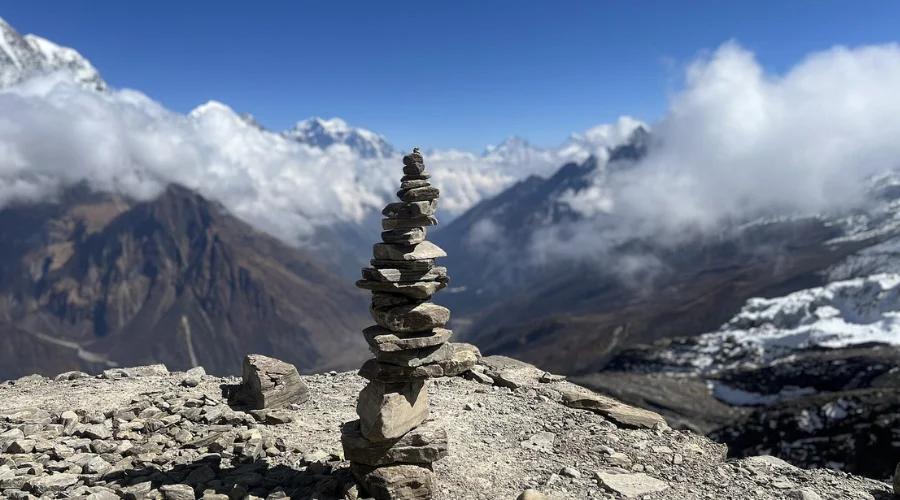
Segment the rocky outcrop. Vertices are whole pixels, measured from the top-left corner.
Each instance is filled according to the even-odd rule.
[[[437,426],[427,422],[389,446],[360,447],[360,434],[341,445],[341,427],[355,418],[352,400],[367,381],[353,372],[300,376],[312,395],[308,402],[271,412],[230,408],[221,387],[239,385],[241,379],[202,375],[194,388],[180,384],[188,373],[134,369],[128,377],[60,379],[29,377],[0,387],[0,499],[32,498],[149,499],[229,498],[368,499],[350,468],[367,479],[373,495],[385,484],[402,485],[409,499],[428,489],[439,500],[567,499],[651,498],[655,500],[698,500],[712,498],[823,498],[891,498],[888,484],[825,469],[803,470],[772,457],[726,459],[725,447],[693,433],[666,428],[646,429],[624,426],[595,412],[565,406],[562,394],[574,391],[590,396],[589,391],[530,366],[506,358],[488,357],[463,376],[433,379],[428,393]],[[452,451],[433,465],[432,484],[415,479],[430,458],[443,453],[444,440]],[[472,374],[501,373],[517,386],[512,388]],[[363,462],[381,463],[399,458],[404,463],[387,468]],[[360,464],[351,466],[350,455]]]

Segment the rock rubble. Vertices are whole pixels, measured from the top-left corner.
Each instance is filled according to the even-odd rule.
[[[72,498],[98,500],[135,499],[245,499],[360,500],[376,494],[383,485],[402,486],[408,498],[429,490],[437,500],[570,499],[615,500],[625,498],[623,487],[660,489],[636,498],[651,500],[891,499],[890,485],[828,469],[802,470],[773,457],[727,460],[724,447],[696,434],[660,426],[646,429],[620,423],[595,410],[569,407],[562,396],[571,391],[590,397],[589,391],[523,363],[500,357],[486,357],[461,376],[437,378],[427,385],[431,417],[408,434],[373,448],[366,447],[357,430],[344,428],[354,419],[356,396],[369,381],[352,372],[301,376],[311,395],[307,401],[275,410],[242,410],[229,406],[226,391],[241,386],[241,378],[200,375],[196,387],[181,384],[188,374],[156,370],[114,378],[94,377],[55,381],[38,377],[0,385],[0,496],[3,500]],[[421,474],[422,464],[443,453],[444,439],[437,429],[445,430],[448,454],[431,465],[433,476]],[[353,475],[352,467],[362,474],[377,468],[365,491]],[[399,459],[406,461],[400,466],[370,465]],[[416,477],[431,477],[431,482],[409,481]]]

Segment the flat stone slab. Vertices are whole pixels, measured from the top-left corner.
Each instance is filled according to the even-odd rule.
[[[438,291],[446,287],[448,283],[435,281],[407,282],[389,282],[365,280],[359,280],[354,284],[359,288],[374,291],[400,294],[417,299],[428,299]]]
[[[371,259],[370,264],[375,268],[380,269],[385,268],[418,271],[426,271],[435,267],[435,261],[431,259],[404,261]]]
[[[600,395],[567,390],[562,392],[562,403],[572,408],[588,410],[600,414],[623,427],[644,428],[652,429],[657,426],[668,427],[665,419],[660,415],[651,411],[626,405],[612,398]]]
[[[436,199],[431,201],[403,202],[390,203],[382,210],[382,214],[386,217],[391,218],[403,218],[433,215],[436,211],[438,204]],[[408,180],[403,182],[428,182],[423,179],[421,180]]]
[[[357,404],[357,413],[360,418],[360,432],[368,441],[375,442],[399,438],[422,423],[429,415],[427,383],[423,380],[417,380],[392,383],[372,380],[361,390]]]
[[[432,215],[407,218],[390,218],[382,219],[382,228],[385,230],[389,230],[421,227],[436,226],[438,222],[437,218]]]
[[[402,201],[410,202],[415,201],[431,201],[440,197],[440,193],[439,189],[433,186],[426,187],[422,187],[403,190],[398,191],[397,194],[398,198]]]
[[[595,475],[599,483],[606,488],[627,498],[639,498],[640,496],[663,491],[668,489],[669,485],[665,482],[642,473],[617,474],[602,472],[596,472]]]
[[[452,347],[447,344],[442,344],[418,349],[387,352],[376,352],[376,359],[380,362],[392,364],[405,367],[413,368],[424,365],[437,363],[447,360],[452,354]]]
[[[396,229],[381,232],[381,237],[383,242],[391,244],[410,245],[414,245],[425,241],[426,235],[426,229],[423,227],[414,227],[410,228]]]
[[[341,443],[343,447],[345,459],[354,462],[374,466],[386,465],[394,463],[411,463],[415,464],[424,463],[430,464],[447,456],[449,448],[446,430],[435,421],[426,421],[397,439],[378,442],[372,442],[365,438],[360,429],[359,420],[345,423],[342,427]]]
[[[400,186],[401,190],[406,190],[415,188],[426,187],[430,186],[430,184],[427,180],[421,179],[413,180],[402,181]]]
[[[379,326],[373,326],[362,330],[367,342],[372,349],[378,352],[390,352],[424,348],[439,345],[449,341],[452,335],[452,331],[448,329],[438,328],[421,332],[415,332],[406,334],[391,331]]]
[[[383,310],[370,306],[370,313],[377,324],[382,327],[395,332],[417,332],[442,327],[450,320],[450,309],[428,302],[403,305]]]
[[[362,268],[362,278],[366,280],[386,282],[409,282],[432,281],[438,281],[448,283],[450,280],[448,276],[446,267],[436,267],[423,271],[401,269],[381,268]]]
[[[428,468],[410,464],[405,464],[376,467],[351,463],[350,469],[356,479],[375,500],[429,500],[434,498],[435,486],[434,473]]]
[[[423,171],[418,174],[410,174],[404,171],[405,176],[401,177],[401,183],[409,180],[426,180],[430,178],[431,174],[425,171]]]
[[[406,261],[429,260],[437,258],[446,257],[446,252],[436,245],[427,241],[414,245],[397,245],[382,243],[378,243],[373,246],[373,252],[374,258],[378,260],[397,261]]]
[[[376,310],[384,310],[403,305],[416,304],[422,303],[422,301],[418,299],[414,299],[408,296],[396,293],[378,292],[373,292],[372,294],[371,307]]]
[[[480,351],[473,345],[465,343],[445,343],[445,347],[448,351],[446,359],[430,364],[426,364],[414,367],[404,366],[381,362],[374,358],[365,362],[358,372],[360,376],[370,380],[380,380],[388,382],[441,377],[448,376],[458,376],[472,369],[481,358]]]
[[[435,378],[444,376],[444,368],[439,364],[424,365],[413,368],[403,367],[391,364],[378,362],[374,357],[364,363],[358,372],[358,375],[369,380],[376,380],[386,382],[400,382],[407,381],[411,379],[420,379]]]

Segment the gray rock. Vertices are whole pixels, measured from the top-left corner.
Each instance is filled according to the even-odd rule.
[[[430,184],[427,180],[421,179],[423,180],[418,179],[416,180],[412,180],[402,181],[400,186],[401,190],[406,190],[415,188],[426,187],[430,186]]]
[[[552,452],[556,436],[550,432],[540,432],[533,435],[527,440],[520,442],[520,444],[523,448],[537,451],[548,452],[546,453]]]
[[[664,491],[669,487],[667,483],[642,473],[636,473],[618,474],[603,472],[596,472],[595,477],[600,485],[627,498],[637,498],[643,495]]]
[[[194,500],[195,496],[194,488],[186,484],[172,484],[170,485],[164,485],[160,486],[159,491],[162,493],[165,500]]]
[[[24,454],[31,453],[34,449],[35,445],[35,441],[31,439],[24,439],[17,439],[10,442],[6,448],[4,452],[14,454]]]
[[[547,496],[537,490],[531,489],[525,489],[517,498],[517,500],[548,500]]]
[[[373,255],[376,260],[401,261],[431,260],[437,258],[446,257],[446,252],[436,245],[428,241],[415,245],[395,245],[383,243],[376,243],[373,247]]]
[[[399,269],[381,268],[366,268],[362,269],[362,278],[366,280],[386,282],[408,282],[431,281],[449,282],[446,267],[434,267],[427,270],[421,271]]]
[[[493,385],[494,382],[493,379],[484,373],[470,370],[464,373],[464,377],[469,380],[472,380],[485,385]]]
[[[412,227],[410,228],[395,229],[381,232],[381,237],[383,242],[391,244],[412,245],[425,241],[426,235],[426,229],[423,227]]]
[[[576,478],[576,479],[581,477],[581,473],[576,469],[572,467],[563,467],[560,471],[558,475],[572,478]]]
[[[80,477],[76,474],[60,473],[40,477],[28,480],[28,486],[30,491],[34,494],[40,496],[50,493],[63,491],[73,486],[78,483]]]
[[[412,173],[419,173],[424,172],[424,159],[418,149],[419,148],[414,148],[413,152],[403,157],[404,173],[408,170]]]
[[[383,216],[390,218],[406,218],[433,215],[437,208],[437,200],[432,201],[402,202],[388,204],[382,211]],[[427,182],[423,179],[402,181],[405,182]]]
[[[129,377],[138,377],[161,376],[169,375],[169,371],[164,364],[155,364],[153,365],[142,366],[127,368],[116,368],[103,371],[99,377],[105,379],[113,379]]]
[[[81,430],[76,432],[77,435],[91,439],[107,440],[113,437],[112,432],[105,424],[95,424],[87,425]]]
[[[396,365],[385,363],[380,363],[374,358],[365,362],[358,372],[358,375],[369,380],[379,380],[385,382],[403,382],[413,379],[423,379],[440,377],[444,376],[444,372],[443,367],[439,364],[433,364],[420,366],[413,368],[403,367]]]
[[[573,391],[562,391],[562,403],[567,406],[573,408],[589,410],[602,415],[618,424],[627,427],[652,429],[658,426],[667,426],[665,419],[655,412],[626,405],[612,398],[596,394]]]
[[[423,381],[414,381],[394,383],[388,383],[372,380],[360,392],[356,410],[360,420],[360,429],[363,436],[373,442],[398,438],[423,422],[429,415],[427,384]]]
[[[793,490],[788,493],[788,498],[792,500],[822,500],[822,498],[819,494],[812,490],[808,488],[802,488],[797,490]]]
[[[375,268],[381,269],[385,268],[406,270],[413,271],[427,271],[436,266],[434,259],[428,259],[404,261],[391,260],[371,259],[370,264]],[[400,246],[411,247],[411,245],[397,245]]]
[[[421,332],[416,332],[405,334],[390,331],[379,326],[372,326],[362,330],[367,342],[374,351],[381,352],[390,352],[414,349],[421,349],[427,347],[440,345],[448,341],[452,335],[452,331],[448,329],[438,328]]]
[[[89,494],[84,497],[84,500],[119,500],[119,496],[114,492],[108,488],[98,487],[94,487]]]
[[[419,349],[396,351],[387,351],[389,352],[376,351],[376,359],[380,362],[392,364],[405,367],[413,368],[427,364],[432,364],[447,360],[452,354],[452,347],[447,344],[443,344]]]
[[[630,468],[633,464],[632,460],[625,454],[620,452],[614,452],[609,454],[606,458],[607,462],[611,465],[621,467],[626,469]]]
[[[80,420],[79,416],[75,412],[71,411],[65,411],[60,415],[59,420],[60,424],[63,426],[62,430],[62,434],[67,436],[73,434]]]
[[[376,310],[382,311],[403,305],[418,304],[422,302],[422,300],[415,299],[401,294],[380,292],[373,292],[372,295],[371,307]]]
[[[374,466],[387,465],[393,463],[432,463],[448,455],[448,440],[446,430],[434,422],[426,422],[396,439],[374,442],[370,441],[362,434],[359,421],[353,421],[343,424],[341,439],[345,459],[354,462]]]
[[[431,174],[425,171],[420,172],[422,173],[416,174],[410,174],[408,173],[401,178],[401,182],[412,180],[426,180],[431,178]]]
[[[382,229],[386,231],[400,229],[434,226],[438,224],[437,218],[432,215],[409,218],[388,218],[382,219]]]
[[[449,355],[438,363],[442,368],[443,372],[443,376],[448,377],[458,376],[472,369],[482,358],[480,351],[476,346],[466,343],[448,343]]]
[[[402,201],[410,202],[415,201],[431,201],[439,198],[440,194],[439,189],[433,186],[428,186],[426,187],[421,187],[398,191],[397,194],[398,198]]]
[[[33,384],[43,382],[49,379],[48,378],[38,374],[33,374],[25,376],[19,378],[14,381],[14,385],[18,385]]]
[[[402,294],[415,299],[428,299],[438,291],[448,286],[445,282],[432,281],[410,282],[389,282],[360,280],[355,283],[358,288],[380,292]]]
[[[404,333],[418,332],[443,327],[450,320],[450,312],[447,308],[428,302],[404,305],[386,309],[377,309],[370,306],[370,313],[377,324],[382,327],[395,332]]]
[[[253,409],[262,409],[281,408],[289,405],[302,403],[308,400],[310,396],[308,387],[303,381],[294,365],[272,358],[256,354],[252,354],[245,357],[243,365],[242,385],[235,398]]]
[[[377,500],[424,500],[433,498],[435,490],[435,482],[433,472],[427,468],[414,465],[392,465],[377,468],[360,464],[351,463],[350,467],[353,474],[373,498]]]
[[[203,465],[189,473],[183,482],[188,485],[194,486],[198,484],[209,482],[216,477],[215,471],[208,465]]]
[[[59,374],[54,377],[54,381],[58,382],[63,381],[68,381],[87,378],[90,378],[90,375],[84,372],[80,371],[69,371]]]

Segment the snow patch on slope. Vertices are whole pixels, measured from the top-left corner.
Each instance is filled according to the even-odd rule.
[[[0,88],[17,84],[37,74],[44,74],[59,71],[63,71],[70,75],[76,82],[84,88],[97,91],[108,91],[108,86],[95,67],[77,51],[71,48],[60,46],[50,41],[35,35],[21,35],[0,17]]]
[[[659,354],[659,361],[693,371],[714,372],[722,369],[752,367],[768,364],[803,349],[824,348],[838,348],[871,343],[900,345],[900,274],[887,273],[833,282],[825,286],[806,289],[778,298],[754,298],[749,300],[741,311],[718,331],[698,336],[694,345],[665,350]]]

